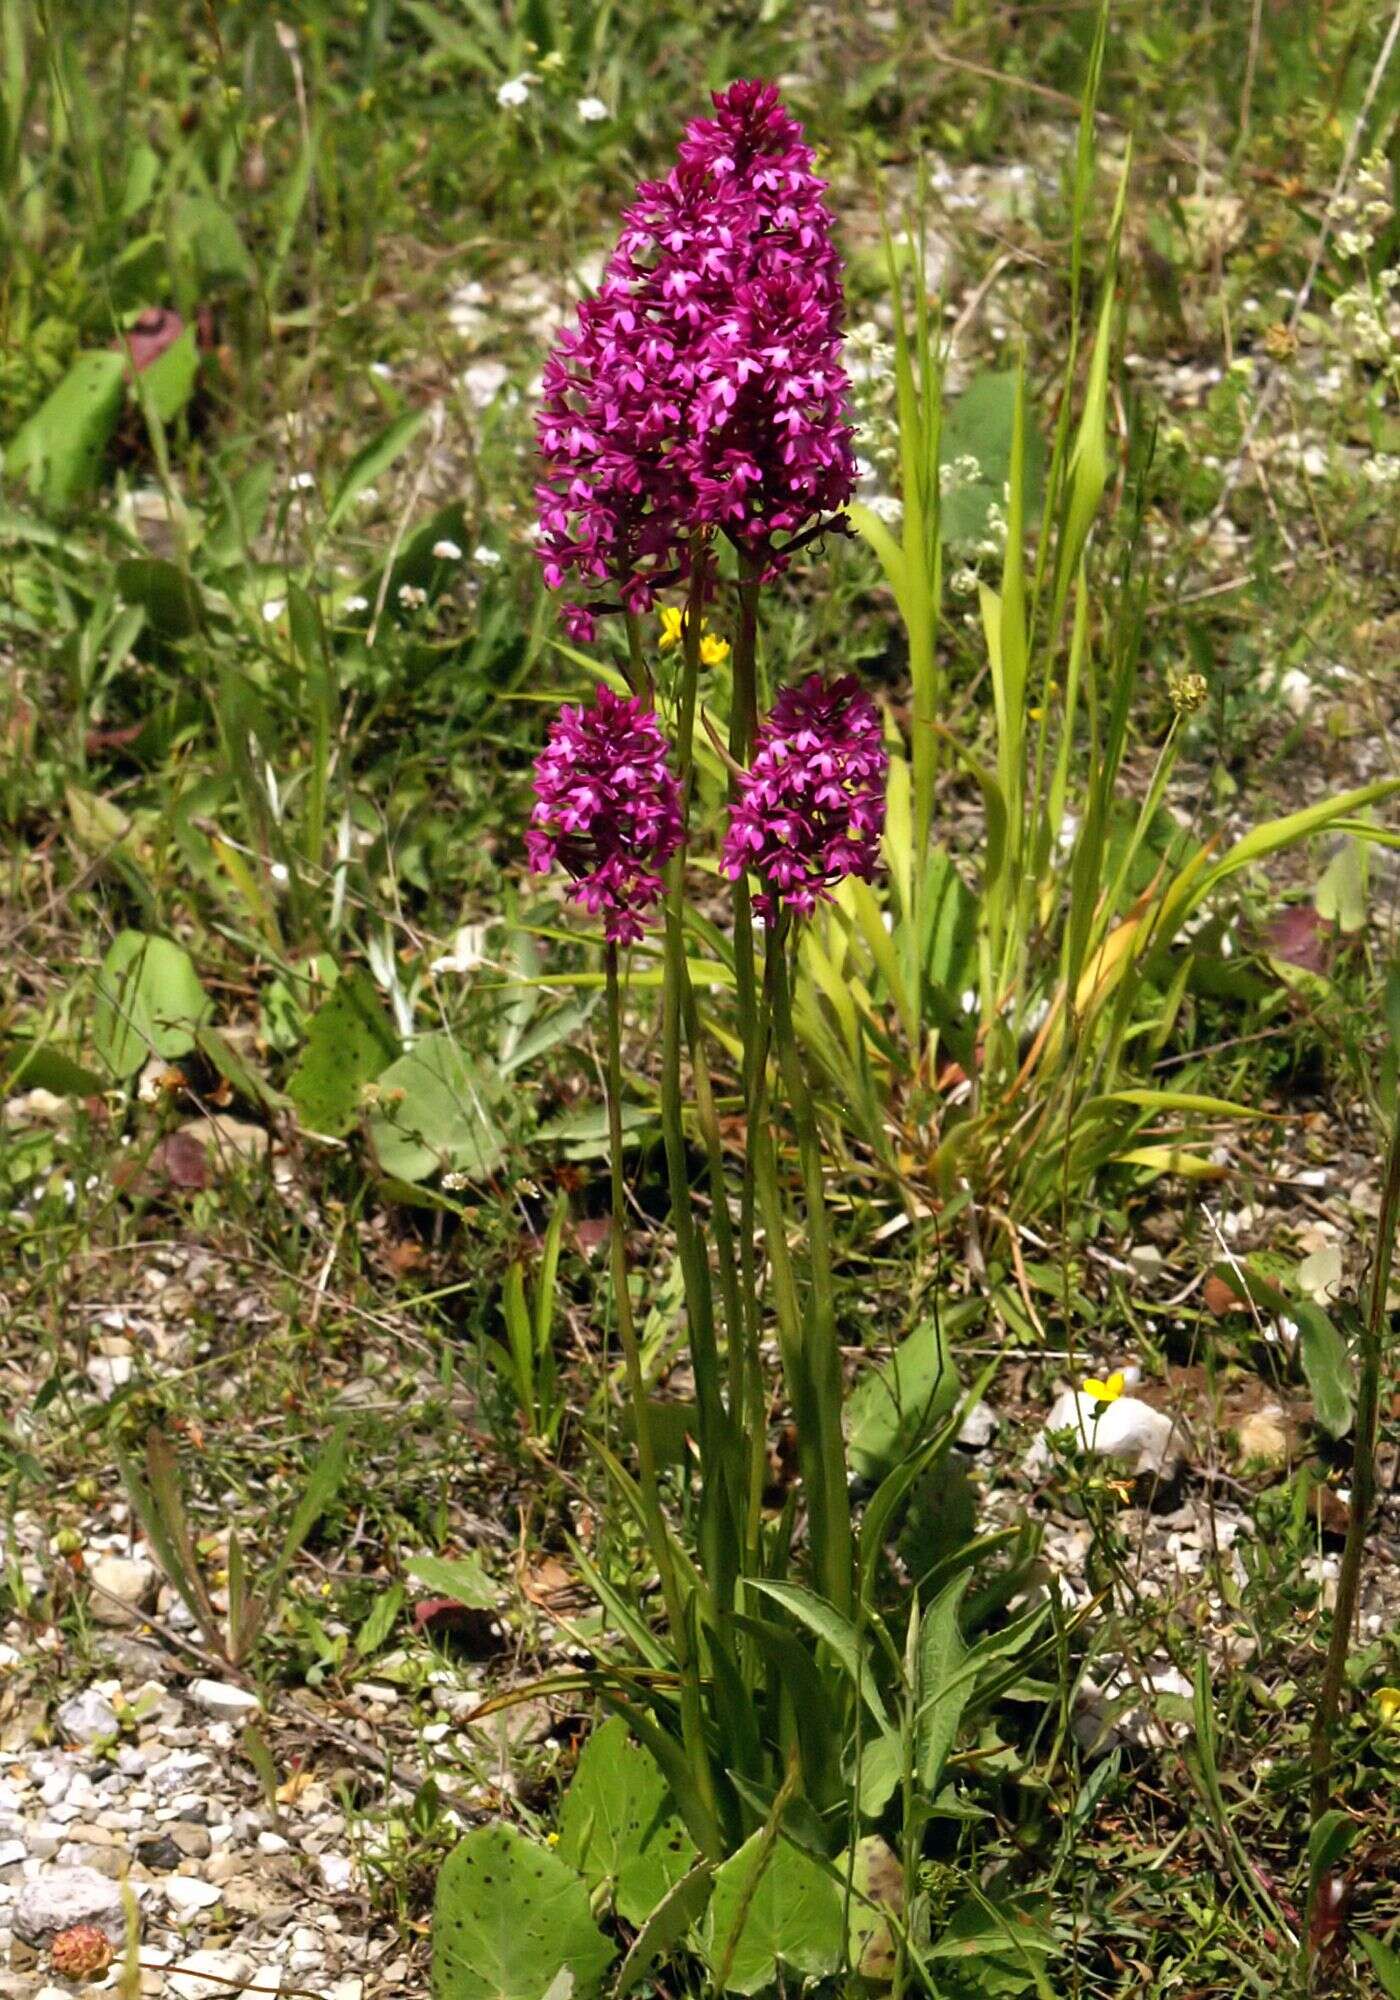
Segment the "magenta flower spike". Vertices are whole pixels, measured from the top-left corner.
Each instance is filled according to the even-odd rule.
[[[680,787],[667,762],[667,746],[655,716],[636,701],[600,685],[591,708],[565,706],[550,726],[546,745],[535,765],[536,801],[525,838],[532,870],[543,874],[559,864],[575,879],[571,898],[602,919],[605,938],[612,944],[635,944],[663,891],[659,870],[682,843]]]
[[[740,81],[714,98],[715,117],[691,122],[669,177],[639,186],[597,296],[584,302],[548,361],[537,427],[544,477],[538,488],[541,557],[549,586],[614,592],[626,610],[646,611],[660,586],[688,575],[691,535],[720,529],[766,568],[780,567],[784,543],[839,513],[852,495],[854,471],[842,346],[841,266],[811,149],[772,85]],[[593,610],[575,603],[564,614],[574,637],[591,636]]]
[[[725,841],[723,867],[732,880],[749,871],[761,883],[753,905],[769,922],[784,908],[809,915],[839,881],[851,875],[869,881],[877,868],[884,821],[888,761],[877,711],[853,675],[828,683],[815,673],[799,685],[782,690],[759,730],[752,765],[741,781]]]

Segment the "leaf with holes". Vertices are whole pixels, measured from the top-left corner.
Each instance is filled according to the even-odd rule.
[[[399,1054],[398,1040],[370,977],[359,969],[344,975],[308,1025],[306,1045],[287,1085],[304,1127],[330,1137],[342,1137],[356,1122],[365,1085],[377,1079]]]
[[[558,1855],[578,1869],[593,1890],[606,1884],[619,1913],[632,1924],[641,1926],[698,1859],[698,1852],[679,1818],[666,1780],[650,1754],[632,1740],[624,1722],[616,1716],[594,1732],[583,1752],[560,1811]]]
[[[578,2000],[596,1993],[616,1951],[592,1919],[585,1884],[555,1853],[503,1823],[474,1829],[452,1851],[439,1873],[434,1908],[432,1978],[433,2000],[544,2000],[557,1981]]]

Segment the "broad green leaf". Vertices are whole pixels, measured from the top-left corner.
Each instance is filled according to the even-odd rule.
[[[197,1030],[207,1018],[211,1006],[187,953],[172,941],[128,930],[120,933],[111,946],[96,977],[96,1001],[92,1032],[96,1052],[118,1078],[130,1077],[154,1054],[170,1061],[188,1052],[195,1044]]]
[[[882,1729],[889,1728],[888,1718],[871,1673],[867,1647],[852,1623],[823,1597],[797,1583],[767,1580],[752,1580],[752,1588],[780,1605],[828,1647],[862,1695]]]
[[[619,1913],[632,1925],[643,1925],[672,1889],[694,1866],[699,1854],[678,1815],[667,1782],[650,1753],[632,1740],[621,1718],[613,1717],[593,1733],[584,1749],[558,1815],[559,1856],[580,1872],[593,1890],[605,1886]]]
[[[171,244],[177,258],[192,264],[203,284],[251,281],[255,275],[253,261],[230,211],[212,195],[190,194],[177,203],[172,219]]]
[[[378,1078],[398,1054],[398,1040],[371,977],[357,968],[342,977],[309,1024],[305,1048],[286,1086],[304,1126],[331,1137],[340,1137],[352,1129],[359,1115],[364,1087]]]
[[[142,609],[151,627],[160,637],[183,640],[199,630],[205,619],[200,592],[193,580],[174,563],[160,558],[132,558],[118,563],[116,571],[117,587],[124,601]]]
[[[717,1870],[703,1931],[705,1957],[714,1978],[728,1992],[753,1994],[774,1981],[780,1963],[813,1980],[831,1975],[839,1965],[843,1943],[843,1901],[840,1886],[819,1865],[782,1837],[769,1838],[760,1830]]]
[[[1342,933],[1352,936],[1364,928],[1367,918],[1368,865],[1366,848],[1361,838],[1347,837],[1318,882],[1314,897],[1315,908],[1325,921],[1335,922]]]
[[[169,425],[189,401],[198,376],[199,356],[195,329],[187,326],[176,338],[139,376],[139,393],[142,400],[160,422]]]
[[[61,381],[12,439],[4,454],[4,471],[8,478],[23,480],[39,500],[52,509],[65,508],[96,483],[105,450],[115,430],[121,410],[124,391],[125,357],[119,353],[100,349],[79,354]]]
[[[616,1951],[593,1920],[584,1884],[556,1853],[503,1823],[474,1829],[453,1850],[439,1872],[433,1919],[432,1991],[435,2000],[543,2000],[553,1990],[583,2000],[597,1992]],[[566,1972],[572,1981],[557,1988],[554,1983]]]
[[[968,1653],[959,1622],[961,1603],[971,1578],[966,1571],[946,1587],[922,1615],[918,1644],[918,1705],[915,1716],[915,1755],[919,1782],[928,1797],[935,1794],[965,1708],[973,1691],[973,1676],[960,1672]]]
[[[492,1609],[499,1601],[499,1591],[486,1572],[479,1556],[474,1553],[464,1557],[444,1558],[428,1554],[412,1555],[405,1563],[409,1573],[431,1589],[471,1609]]]
[[[904,1341],[886,1366],[862,1376],[847,1404],[848,1453],[852,1469],[861,1478],[879,1478],[955,1405],[959,1394],[959,1380],[936,1316],[929,1318]]]
[[[16,1039],[0,1046],[0,1096],[23,1090],[44,1090],[58,1097],[99,1096],[109,1088],[110,1081],[53,1045]]]
[[[941,500],[940,519],[941,539],[946,543],[975,543],[984,536],[992,507],[1004,508],[1006,488],[1011,475],[1015,421],[1017,375],[1014,370],[988,372],[976,377],[943,418],[939,449],[940,468],[950,474],[959,461],[977,460],[977,472],[949,478]],[[1038,434],[1028,429],[1024,442],[1023,488],[1025,517],[1030,520],[1039,509],[1044,479],[1044,447]]]
[[[499,1081],[486,1061],[472,1058],[449,1033],[427,1035],[378,1077],[379,1107],[369,1125],[379,1166],[384,1174],[412,1184],[442,1169],[479,1178],[489,1175],[503,1159],[504,1144],[494,1113]]]

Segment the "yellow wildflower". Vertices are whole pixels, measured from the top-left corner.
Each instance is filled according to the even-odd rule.
[[[1377,1690],[1374,1699],[1380,1714],[1382,1726],[1392,1727],[1400,1716],[1400,1688],[1392,1686],[1383,1686]]]
[[[1117,1400],[1125,1393],[1126,1383],[1124,1372],[1116,1369],[1105,1381],[1098,1378],[1085,1378],[1082,1384],[1082,1391],[1096,1403],[1107,1404]]]
[[[662,651],[672,650],[683,642],[685,614],[679,607],[664,606],[659,609],[660,635],[658,648]],[[706,630],[708,621],[703,621],[699,655],[701,664],[707,667],[718,667],[729,657],[730,648],[727,642]]]

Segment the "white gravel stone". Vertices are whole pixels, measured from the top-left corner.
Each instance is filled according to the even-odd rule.
[[[1169,1477],[1184,1456],[1184,1440],[1171,1419],[1137,1397],[1124,1396],[1103,1404],[1085,1393],[1067,1390],[1058,1397],[1047,1417],[1042,1434],[1033,1442],[1025,1462],[1025,1470],[1034,1477],[1045,1473],[1052,1463],[1049,1434],[1067,1430],[1078,1436],[1083,1448],[1092,1454],[1125,1461],[1135,1476]]]
[[[214,1907],[221,1900],[221,1891],[218,1886],[193,1876],[172,1875],[163,1882],[165,1896],[178,1918],[189,1918]]]
[[[170,2000],[213,2000],[219,1995],[232,1996],[241,1991],[253,1978],[255,1970],[253,1961],[246,1953],[225,1949],[204,1949],[180,1959],[179,1969],[170,1972],[164,1990]],[[257,1984],[262,1988],[270,1982],[260,1977]]]
[[[259,1709],[261,1704],[257,1696],[237,1685],[206,1679],[198,1679],[192,1682],[188,1691],[191,1700],[207,1712],[219,1717],[237,1717],[249,1714]]]
[[[90,1745],[102,1739],[114,1737],[120,1729],[116,1712],[106,1697],[94,1688],[88,1688],[60,1705],[56,1713],[57,1722],[64,1734],[82,1744]]]
[[[22,1885],[15,1902],[11,1925],[16,1937],[33,1947],[43,1946],[60,1932],[83,1923],[97,1925],[115,1946],[125,1936],[125,1917],[122,1893],[117,1883],[91,1867],[43,1868]]]
[[[141,1558],[106,1555],[92,1564],[88,1574],[92,1584],[91,1613],[97,1623],[109,1626],[120,1626],[139,1621],[140,1613],[153,1608],[159,1585],[159,1574],[153,1564]]]

